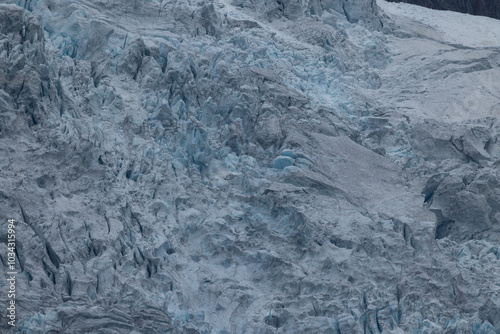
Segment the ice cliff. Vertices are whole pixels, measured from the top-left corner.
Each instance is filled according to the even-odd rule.
[[[500,74],[499,21],[369,0],[192,1],[188,0],[25,0],[0,3],[0,262],[6,264],[6,218],[17,218],[18,322],[15,328],[7,326],[4,311],[0,315],[2,332],[10,333],[394,333],[500,333],[500,178],[500,94],[496,80]],[[485,35],[459,27],[485,29]],[[1,292],[8,284],[0,280]]]

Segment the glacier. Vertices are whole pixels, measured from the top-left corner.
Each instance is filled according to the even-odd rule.
[[[17,219],[17,325],[10,327],[3,311],[0,315],[2,332],[10,333],[394,333],[500,333],[500,194],[499,190],[500,126],[500,97],[496,82],[500,71],[499,20],[375,0],[122,0],[7,0],[0,4],[0,213],[0,262],[7,263],[7,218]],[[1,280],[0,288],[7,292],[7,280]],[[6,294],[1,293],[1,305],[6,305]]]

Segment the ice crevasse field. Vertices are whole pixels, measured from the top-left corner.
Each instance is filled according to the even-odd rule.
[[[497,79],[500,74],[500,20],[383,1],[357,0],[205,1],[177,0],[76,0],[6,0],[0,8],[0,223],[16,217],[17,325],[11,328],[0,314],[3,333],[395,333],[500,333],[500,177],[500,93]],[[0,258],[5,264],[6,246],[2,240]]]

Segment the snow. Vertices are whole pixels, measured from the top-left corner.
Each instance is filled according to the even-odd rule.
[[[477,16],[449,11],[439,11],[411,4],[389,2],[382,0],[377,0],[377,5],[387,14],[392,17],[397,16],[404,17],[426,25],[430,27],[442,35],[442,41],[473,48],[483,47],[500,48],[500,21],[489,17]]]
[[[0,70],[7,74],[0,99],[6,110],[1,119],[0,153],[2,167],[0,213],[27,216],[19,257],[25,261],[26,276],[19,276],[19,288],[25,292],[24,329],[93,333],[97,325],[106,323],[110,332],[155,333],[309,333],[375,333],[438,332],[500,329],[500,319],[483,315],[483,309],[499,314],[492,303],[500,294],[489,286],[499,285],[498,254],[500,203],[497,167],[500,156],[499,96],[497,89],[500,59],[496,45],[497,23],[489,19],[380,2],[385,18],[369,0],[356,0],[338,10],[348,0],[320,1],[213,0],[140,1],[134,9],[131,1],[54,0],[37,2],[32,14],[42,15],[44,26],[26,24],[27,37],[45,29],[45,42],[32,38],[28,44],[19,37],[20,26],[0,26],[11,41],[0,44]],[[17,13],[0,5],[0,17]],[[26,59],[28,66],[17,66],[16,59]],[[17,9],[30,20],[30,10]],[[464,28],[479,25],[474,33]],[[316,3],[313,15],[308,5]],[[478,240],[461,240],[472,235]]]
[[[408,4],[387,2],[379,0],[378,4],[385,16],[385,29],[392,32],[384,35],[386,49],[390,59],[385,67],[375,70],[381,81],[380,89],[366,92],[380,108],[392,110],[392,114],[407,117],[416,123],[423,119],[431,119],[450,124],[461,122],[474,121],[488,117],[497,117],[500,113],[500,108],[497,85],[497,79],[500,74],[499,64],[500,36],[500,21],[493,19],[446,11],[439,11]]]

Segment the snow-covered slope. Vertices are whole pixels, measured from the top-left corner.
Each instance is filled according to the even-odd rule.
[[[378,4],[394,21],[400,31],[399,38],[391,38],[392,63],[382,74],[390,89],[384,100],[395,103],[400,110],[407,109],[410,117],[419,115],[447,122],[461,121],[499,115],[500,111],[498,100],[499,95],[496,83],[500,61],[500,21],[484,17],[479,17],[451,12],[436,11],[412,5],[390,3],[382,1]]]
[[[485,16],[497,19],[500,19],[500,4],[494,0],[401,0],[389,0],[395,2],[403,2],[418,5],[432,9],[453,11],[463,13]]]
[[[500,21],[495,19],[481,16],[475,16],[449,11],[441,11],[431,10],[419,6],[400,3],[394,3],[380,0],[376,3],[385,13],[395,19],[407,18],[415,21],[414,25],[425,25],[435,30],[438,34],[434,37],[440,41],[472,48],[489,47],[496,48],[500,48]],[[411,28],[411,26],[405,28]]]
[[[89,1],[36,0],[0,4],[0,144],[2,176],[0,180],[1,262],[6,263],[6,218],[17,218],[18,327],[9,328],[2,313],[2,328],[9,333],[490,333],[500,330],[499,258],[500,203],[498,165],[500,152],[498,116],[500,97],[495,80],[499,73],[498,25],[497,21],[400,5],[365,0],[257,1],[124,0]]]

